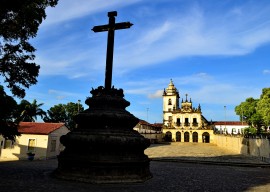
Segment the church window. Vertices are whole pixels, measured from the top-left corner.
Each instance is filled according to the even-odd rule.
[[[184,122],[185,126],[189,126],[190,125],[189,122],[188,118],[185,118],[185,124]]]
[[[170,98],[168,101],[168,105],[172,105],[172,102]]]
[[[171,111],[171,108],[168,108],[168,111]]]
[[[180,126],[181,125],[180,118],[177,118],[177,123],[176,121],[177,126]]]
[[[168,122],[167,126],[170,127],[171,127],[172,121],[172,116],[168,116]]]
[[[198,126],[197,119],[198,118],[193,118],[193,124],[192,122],[193,126]]]

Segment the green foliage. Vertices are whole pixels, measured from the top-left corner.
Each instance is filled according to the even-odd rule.
[[[256,135],[257,133],[257,129],[252,127],[249,127],[244,129],[244,134],[247,135]]]
[[[3,86],[0,85],[0,129],[0,134],[2,134],[6,139],[15,140],[15,136],[18,135],[19,135],[17,128],[18,127],[18,123],[16,120],[16,116],[17,104],[15,100],[10,96],[6,95]]]
[[[0,3],[0,74],[3,78],[3,80],[11,91],[13,95],[22,98],[25,96],[25,88],[29,88],[32,85],[37,83],[37,78],[40,66],[33,62],[35,58],[34,51],[35,53],[35,49],[29,42],[30,39],[36,36],[39,26],[46,17],[45,9],[48,7],[55,7],[59,0],[1,0]],[[18,135],[17,127],[18,123],[15,119],[17,118],[18,114],[16,107],[17,104],[14,99],[6,94],[2,86],[0,84],[0,134],[9,139],[14,140],[16,135]]]
[[[269,126],[270,124],[270,88],[264,88],[260,97],[260,101],[259,99],[257,106],[257,110],[261,117],[262,117],[262,122],[263,120],[264,125]]]
[[[21,98],[25,97],[25,88],[29,88],[30,85],[36,84],[40,66],[33,62],[35,55],[34,56],[35,48],[29,43],[29,39],[36,36],[39,26],[46,17],[45,9],[49,6],[53,7],[57,5],[58,0],[1,0],[0,5],[0,75],[2,75],[7,86],[11,90],[12,94]]]
[[[42,119],[46,122],[61,122],[65,123],[68,128],[72,130],[73,129],[75,128],[76,124],[74,121],[73,117],[79,113],[77,112],[80,112],[84,110],[82,104],[70,102],[66,104],[59,104],[52,107],[47,111],[47,117],[46,117]]]
[[[37,116],[41,116],[41,118],[45,117],[47,113],[40,108],[43,104],[44,103],[37,104],[37,102],[35,98],[32,103],[26,100],[22,100],[20,104],[18,106],[18,112],[21,113],[20,118],[21,121],[28,122],[35,122],[36,119],[37,121]]]
[[[236,114],[240,116],[240,120],[242,121],[246,121],[249,125],[252,125],[254,123],[253,120],[256,120],[255,113],[256,115],[256,108],[258,100],[251,97],[249,98],[247,98],[245,102],[241,102],[241,104],[235,107],[235,110]]]
[[[260,129],[263,125],[267,127],[268,126],[270,125],[270,88],[264,88],[260,97],[260,99],[248,98],[247,98],[245,102],[241,102],[240,105],[236,106],[235,109],[236,114],[240,116],[240,120],[242,120],[246,122],[251,126],[255,127],[259,131],[261,130]]]

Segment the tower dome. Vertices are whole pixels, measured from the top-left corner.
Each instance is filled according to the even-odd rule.
[[[172,79],[171,79],[169,84],[167,88],[166,89],[166,95],[173,95],[177,94],[178,96],[178,92],[173,83]]]

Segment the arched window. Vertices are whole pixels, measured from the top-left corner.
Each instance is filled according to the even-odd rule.
[[[197,132],[193,132],[192,135],[193,142],[198,142],[198,133]]]
[[[164,139],[165,141],[170,142],[172,141],[172,134],[169,130],[168,132],[166,132]]]
[[[208,132],[204,132],[202,135],[202,139],[203,143],[210,143],[210,134]]]
[[[184,135],[184,142],[189,142],[189,132],[185,132]]]
[[[170,98],[168,101],[168,105],[172,105],[172,100]]]

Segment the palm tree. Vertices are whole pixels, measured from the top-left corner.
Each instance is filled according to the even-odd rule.
[[[46,112],[40,108],[43,104],[44,103],[37,104],[37,102],[35,98],[32,103],[31,103],[26,100],[22,100],[20,104],[21,111],[20,119],[25,122],[35,122],[37,120],[37,116],[41,116],[41,118],[45,117],[46,116]]]

